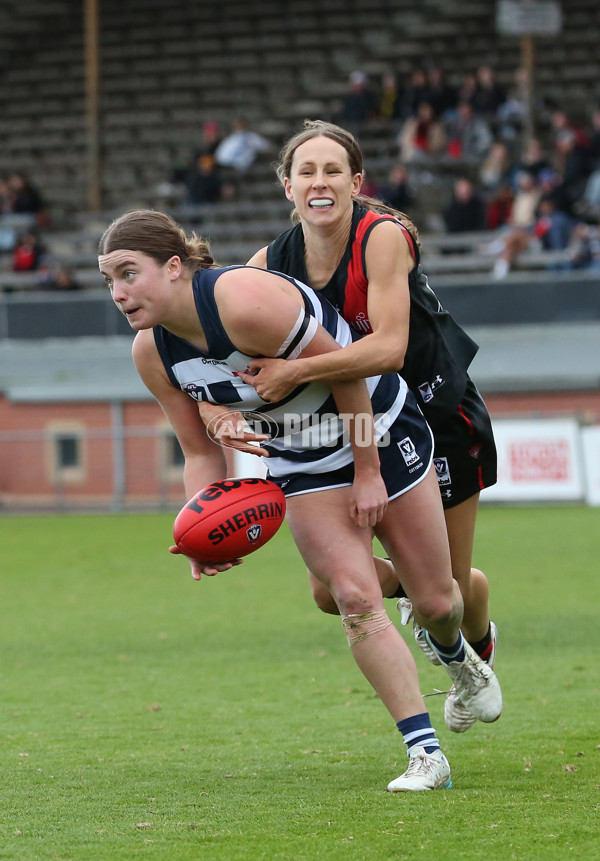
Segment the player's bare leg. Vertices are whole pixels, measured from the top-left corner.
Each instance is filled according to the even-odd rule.
[[[468,645],[460,630],[463,605],[459,588],[451,573],[451,562],[443,511],[434,473],[430,471],[426,477],[412,490],[390,502],[383,519],[375,531],[397,570],[402,572],[403,585],[412,602],[415,621],[424,629],[426,643],[439,659],[452,679],[462,702],[476,718],[488,722],[498,719],[502,709],[501,692],[494,672]]]
[[[318,492],[318,510],[315,514],[316,493],[287,497],[287,519],[296,543],[309,569],[333,596],[340,613],[345,620],[372,615],[379,621],[367,636],[349,639],[354,659],[396,722],[426,710],[419,688],[416,664],[400,633],[386,617],[381,590],[372,557],[372,535],[370,530],[358,528],[350,518],[349,488]],[[335,541],[331,540],[333,524],[335,524]]]
[[[476,521],[480,494],[476,494],[457,506],[445,509],[444,513],[450,549],[453,577],[458,583],[462,594],[464,607],[462,629],[467,640],[472,643],[479,641],[487,634],[489,626],[489,586],[486,576],[478,569],[472,568],[472,559]]]

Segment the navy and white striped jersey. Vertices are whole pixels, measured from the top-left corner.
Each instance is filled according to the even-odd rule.
[[[302,472],[319,473],[337,469],[352,462],[352,449],[329,387],[321,382],[300,385],[282,401],[275,403],[264,401],[252,386],[243,382],[238,373],[247,370],[251,357],[238,350],[229,337],[221,321],[214,297],[215,282],[223,272],[242,267],[198,270],[193,277],[193,291],[199,319],[208,343],[206,353],[160,326],[154,328],[155,342],[170,381],[193,398],[235,409],[251,416],[252,426],[258,430],[262,426],[272,439],[262,445],[269,451],[268,468],[273,477]],[[302,311],[297,325],[281,347],[280,356],[287,359],[296,355],[295,347],[301,347],[303,331],[320,323],[343,348],[352,342],[353,337],[350,327],[327,300],[305,285],[286,275],[280,275],[296,286],[302,295],[306,314]],[[397,373],[368,377],[366,381],[373,408],[377,440],[383,436],[402,410],[407,390],[406,383]]]

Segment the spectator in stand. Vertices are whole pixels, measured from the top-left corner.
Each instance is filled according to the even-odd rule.
[[[513,171],[513,185],[516,191],[518,184],[518,179],[521,173],[525,171],[532,175],[535,180],[538,180],[542,172],[550,170],[552,166],[550,160],[546,155],[539,139],[535,138],[531,138],[526,142],[522,158]]]
[[[379,104],[379,113],[382,119],[386,120],[393,123],[400,118],[401,96],[396,75],[392,73],[388,73],[382,77],[381,94]]]
[[[401,212],[408,213],[415,202],[416,196],[416,192],[410,181],[407,169],[403,164],[397,164],[389,171],[387,183],[377,189],[373,196],[381,200],[387,205],[396,210]]]
[[[495,279],[500,279],[507,275],[516,257],[528,248],[533,243],[538,243],[540,249],[548,252],[565,251],[569,248],[577,223],[569,214],[558,208],[556,196],[548,192],[540,197],[534,217],[534,222],[531,228],[524,227],[518,228],[506,237],[502,253],[495,265],[493,274]],[[551,263],[547,268],[551,270],[561,270],[573,268],[572,260],[564,260]]]
[[[403,122],[410,117],[415,117],[418,111],[419,105],[426,100],[428,87],[425,73],[422,69],[418,68],[412,71],[409,83],[402,95],[400,105],[400,118]]]
[[[574,269],[592,269],[596,270],[600,269],[600,236],[598,228],[583,222],[578,222],[574,228],[571,239],[571,251],[570,262],[563,268]]]
[[[486,209],[484,200],[468,178],[460,177],[455,180],[452,197],[442,213],[447,232],[454,233],[486,230]]]
[[[486,156],[493,142],[492,132],[487,122],[483,117],[475,115],[471,104],[467,101],[461,101],[458,106],[456,119],[447,123],[448,152],[452,157],[463,161],[480,164]]]
[[[505,236],[498,245],[494,244],[491,250],[500,252],[493,270],[493,276],[497,281],[507,276],[516,257],[529,247],[530,235],[537,219],[537,210],[543,191],[541,184],[529,171],[522,171],[518,178],[518,188],[514,199],[510,216],[507,223],[509,229]]]
[[[600,104],[595,107],[591,117],[591,133],[589,137],[589,153],[592,164],[595,169],[600,168]]]
[[[502,139],[510,142],[516,140],[529,126],[530,101],[529,96],[530,83],[528,70],[524,67],[519,67],[514,71],[513,83],[504,102],[500,105],[496,113],[498,121],[499,134]],[[534,109],[540,112],[543,108],[543,102],[537,98]]]
[[[589,144],[585,146],[579,143],[576,133],[571,129],[565,129],[557,134],[555,140],[555,168],[562,176],[562,182],[556,187],[554,194],[558,207],[565,212],[573,214],[577,203],[583,196],[590,173]]]
[[[193,150],[190,158],[183,163],[174,167],[171,179],[173,183],[187,184],[190,174],[197,170],[198,166],[198,160],[204,155],[214,156],[216,150],[223,137],[220,130],[219,124],[214,120],[208,120],[202,123],[201,129],[200,140]]]
[[[468,71],[463,73],[462,80],[457,93],[457,105],[461,102],[471,102],[475,92],[477,84],[477,80],[475,74],[472,72]]]
[[[218,122],[214,120],[208,120],[202,123],[200,142],[194,151],[194,155],[196,159],[203,155],[209,155],[214,156],[215,152],[223,137]]]
[[[514,200],[514,194],[510,184],[506,184],[499,187],[494,195],[487,200],[486,209],[486,215],[487,229],[493,231],[508,224],[511,217]]]
[[[9,191],[8,184],[5,178],[0,175],[0,254],[13,251],[17,237],[17,232],[14,226],[10,223],[10,219],[5,219],[4,216],[9,215],[11,211],[11,201]]]
[[[12,253],[12,270],[15,272],[27,272],[36,271],[39,267],[44,257],[46,250],[35,231],[28,231],[18,239]]]
[[[584,192],[581,200],[579,209],[583,214],[596,218],[600,215],[600,106],[597,106],[592,115],[591,121],[592,131],[590,136],[589,151],[589,158],[591,173],[586,183]]]
[[[413,162],[431,160],[444,153],[446,142],[444,126],[435,116],[432,106],[427,102],[420,102],[416,116],[407,118],[403,125],[399,136],[400,156],[403,162]]]
[[[499,108],[506,100],[506,94],[504,88],[499,85],[496,80],[495,72],[491,66],[487,65],[480,65],[476,72],[476,82],[475,89],[471,97],[470,102],[476,115],[485,117],[489,119],[496,117]]]
[[[44,204],[42,196],[37,187],[33,185],[24,172],[15,171],[8,178],[7,182],[10,205],[10,211],[16,213],[40,215],[44,209]]]
[[[340,115],[341,122],[345,125],[357,129],[366,124],[378,114],[378,104],[376,95],[370,85],[366,74],[358,69],[349,74],[348,83],[348,91],[343,100]]]
[[[519,175],[517,182],[517,186],[510,223],[512,227],[524,230],[530,230],[535,222],[537,210],[543,191],[540,181],[527,171],[523,171]]]
[[[3,177],[0,177],[0,216],[10,213],[12,210],[12,204],[11,197],[7,180]]]
[[[240,117],[233,124],[232,132],[219,143],[214,152],[214,157],[216,164],[222,167],[230,168],[239,173],[244,173],[254,162],[259,153],[268,152],[271,148],[270,142],[264,137],[256,132],[250,130],[248,122],[245,118]]]
[[[194,148],[190,156],[178,158],[173,165],[169,179],[159,184],[156,189],[157,193],[167,204],[167,200],[170,204],[180,203],[189,197],[189,185],[199,171],[199,159],[205,154],[214,158],[214,153],[222,138],[218,123],[213,120],[208,120],[202,123],[199,143]]]
[[[40,273],[40,279],[38,283],[38,287],[43,290],[79,290],[83,289],[83,285],[78,281],[72,269],[61,264],[50,264],[44,267],[43,273]]]
[[[442,68],[438,66],[432,66],[427,69],[426,78],[427,83],[426,90],[426,101],[432,106],[435,116],[443,121],[452,118],[458,102],[458,94],[456,88],[446,82]]]
[[[576,223],[574,219],[567,213],[558,208],[556,199],[552,194],[541,196],[537,212],[537,220],[533,228],[532,234],[540,241],[542,249],[549,251],[565,251],[569,245],[572,233]]]
[[[194,204],[215,203],[221,199],[223,180],[219,173],[213,156],[206,153],[198,157],[196,165],[188,174],[186,178],[187,197],[189,203]]]
[[[589,146],[589,138],[584,129],[579,124],[575,123],[563,109],[555,109],[551,115],[551,121],[554,141],[556,142],[564,132],[570,131],[574,134],[577,144],[586,150]]]
[[[486,213],[487,229],[494,230],[507,223],[512,210],[513,196],[511,181],[512,162],[508,148],[503,141],[497,140],[492,146],[480,169],[480,179],[486,202]]]
[[[510,154],[506,145],[503,141],[496,140],[492,145],[486,157],[481,166],[479,174],[481,183],[486,193],[492,195],[499,191],[502,187],[510,183],[510,179],[512,167],[512,163]]]

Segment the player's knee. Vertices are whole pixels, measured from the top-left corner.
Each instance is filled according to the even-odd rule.
[[[339,615],[339,609],[334,598],[329,590],[321,583],[319,581],[313,580],[311,584],[313,599],[318,609],[327,614],[335,615]]]
[[[418,620],[426,627],[431,624],[436,625],[443,625],[453,622],[462,615],[462,608],[458,606],[451,595],[446,596],[440,595],[429,595],[424,598],[417,601],[413,601],[413,609]]]
[[[482,584],[487,583],[487,578],[485,574],[479,569],[473,567],[470,572],[471,576],[471,581],[475,583]]]
[[[355,580],[351,577],[345,576],[332,583],[331,590],[337,605],[342,616],[359,615],[369,612],[381,605],[381,591],[378,583],[365,582],[363,578]]]
[[[342,615],[342,620],[345,632],[350,646],[354,646],[370,637],[383,631],[389,627],[392,623],[387,614],[384,608],[379,609],[372,609],[362,613]]]

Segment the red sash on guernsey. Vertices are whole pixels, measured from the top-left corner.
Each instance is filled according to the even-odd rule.
[[[368,291],[368,281],[366,273],[365,256],[366,242],[371,231],[380,221],[392,221],[399,225],[410,247],[412,253],[418,260],[413,239],[408,231],[395,217],[368,210],[358,224],[352,247],[352,252],[348,267],[343,312],[343,316],[355,331],[361,335],[372,333],[372,327],[368,317],[367,295]]]

